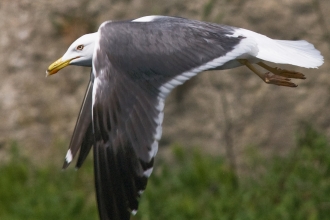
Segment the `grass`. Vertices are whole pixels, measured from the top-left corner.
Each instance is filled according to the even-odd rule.
[[[52,164],[48,164],[43,167],[37,167],[30,162],[29,159],[19,154],[18,147],[14,144],[11,150],[11,158],[8,163],[0,166],[0,219],[5,220],[16,220],[27,219],[36,220],[41,219],[56,220],[79,219],[85,220],[92,219],[97,219],[94,197],[91,197],[92,201],[86,199],[92,194],[93,188],[91,164],[89,164],[90,169],[85,169],[84,172],[76,172],[73,170],[61,171],[58,166]]]
[[[173,163],[164,162],[160,161],[149,181],[147,189],[142,197],[138,214],[131,218],[135,220],[172,219],[180,220],[189,219],[303,219],[327,219],[330,214],[330,147],[326,137],[304,123],[297,137],[297,146],[285,157],[275,157],[270,160],[265,160],[257,153],[248,154],[250,172],[241,176],[237,176],[231,171],[223,158],[204,155],[199,150],[186,151],[179,147],[173,147],[173,152],[175,159]],[[70,169],[64,172],[60,170],[58,165],[46,164],[42,167],[35,166],[23,155],[19,155],[18,146],[13,145],[9,162],[0,166],[0,220],[31,219],[98,219],[93,189],[93,180],[92,164],[89,159],[79,172]]]

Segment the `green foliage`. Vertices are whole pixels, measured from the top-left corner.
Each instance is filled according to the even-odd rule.
[[[330,214],[330,147],[325,137],[317,132],[308,125],[302,124],[297,136],[297,147],[284,157],[275,156],[271,159],[265,159],[253,149],[247,156],[249,162],[244,172],[238,176],[232,172],[223,158],[214,156],[204,155],[198,150],[185,150],[177,146],[173,148],[174,159],[170,161],[159,161],[140,201],[140,208],[138,214],[132,217],[133,220],[173,219],[177,220],[194,219],[275,219],[327,219]],[[20,154],[17,146],[13,144],[10,161],[0,166],[0,220],[37,219],[98,219],[94,191],[92,166],[91,159],[77,172],[72,169],[61,171],[57,165],[50,164],[40,167],[33,165],[30,160]]]
[[[58,167],[48,163],[45,167],[37,167],[30,162],[27,158],[19,154],[19,150],[17,145],[13,143],[9,162],[0,166],[0,220],[38,220],[44,219],[53,220],[81,219],[84,220],[97,219],[97,214],[95,205],[94,196],[90,198],[85,195],[92,195],[93,185],[92,172],[88,169],[85,170],[86,173],[76,171],[72,169],[64,172]]]
[[[138,214],[139,218],[144,220],[159,219],[220,219],[215,216],[222,216],[223,219],[230,218],[237,208],[236,206],[239,202],[235,187],[235,177],[220,157],[213,157],[202,155],[197,151],[183,153],[181,148],[174,148],[176,162],[170,165],[165,163],[153,173],[153,176],[149,182],[146,192],[143,196]],[[226,210],[231,210],[234,212],[226,212]]]
[[[174,148],[176,159],[175,164],[164,164],[156,169],[141,200],[140,210],[136,219],[148,220],[157,219],[174,219],[178,220],[189,219],[271,219],[328,219],[330,215],[330,147],[325,137],[306,124],[302,124],[297,140],[297,147],[285,157],[276,156],[270,160],[265,160],[256,151],[248,155],[251,165],[250,169],[247,173],[237,176],[232,172],[221,158],[203,155],[198,152],[184,152],[180,149]],[[237,188],[235,182],[237,178],[239,183]]]
[[[203,12],[203,16],[206,18],[209,16],[214,8],[215,0],[210,0],[204,5]]]

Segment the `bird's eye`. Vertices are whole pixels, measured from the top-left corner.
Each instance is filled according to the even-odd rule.
[[[83,51],[84,45],[78,45],[76,48],[76,49],[81,51],[82,49]]]

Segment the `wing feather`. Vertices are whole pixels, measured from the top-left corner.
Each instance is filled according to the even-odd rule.
[[[94,77],[93,73],[91,71],[91,76],[90,81],[85,94],[84,98],[76,124],[71,140],[67,154],[63,165],[63,169],[67,168],[74,158],[78,152],[80,149],[80,151],[76,167],[79,168],[82,164],[87,156],[94,142],[94,138],[92,128],[92,96]]]
[[[306,67],[317,67],[323,63],[323,58],[317,50],[309,43],[304,41],[295,42],[274,40],[250,31],[227,26],[190,20],[186,19],[162,16],[150,16],[131,21],[119,22],[105,22],[100,26],[93,56],[93,72],[78,119],[63,168],[67,167],[80,149],[77,167],[81,166],[93,144],[96,193],[100,218],[104,220],[130,220],[130,213],[136,213],[138,206],[138,199],[146,187],[148,179],[153,169],[154,159],[158,149],[158,142],[162,133],[163,110],[165,99],[171,90],[202,71],[209,70],[232,68],[241,65],[236,58],[257,58],[274,62],[285,63]],[[300,56],[294,58],[293,53],[301,52]]]
[[[95,134],[94,151],[97,198],[101,220],[112,219],[121,220],[130,219],[130,212],[135,213],[138,208],[138,200],[141,194],[145,190],[148,178],[153,170],[154,157],[158,149],[158,144],[162,131],[161,126],[163,119],[164,98],[175,87],[200,72],[214,67],[214,65],[222,65],[232,59],[233,55],[226,58],[227,54],[234,50],[242,38],[225,37],[235,30],[229,27],[177,18],[169,20],[157,19],[153,22],[109,22],[102,24],[98,32],[99,36],[93,60],[93,68],[97,84],[94,88],[93,95],[93,126]],[[244,50],[234,54],[243,54]],[[205,65],[210,62],[213,65]]]

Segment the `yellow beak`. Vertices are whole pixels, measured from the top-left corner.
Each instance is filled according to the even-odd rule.
[[[46,72],[46,77],[50,75],[52,75],[56,73],[60,70],[69,65],[70,61],[72,61],[74,59],[79,58],[77,57],[75,58],[74,58],[67,60],[63,61],[62,58],[60,58],[53,63],[49,66]]]

